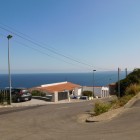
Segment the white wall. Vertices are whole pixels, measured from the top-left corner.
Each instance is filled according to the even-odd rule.
[[[97,97],[95,96],[102,97],[101,94],[102,87],[94,87],[94,96]]]
[[[102,87],[101,96],[104,97],[108,97],[109,95],[109,87]]]
[[[108,97],[109,95],[109,87],[94,87],[94,96],[96,97],[97,96],[101,98]],[[93,92],[93,87],[88,87],[84,86],[83,89],[83,91],[89,91]]]
[[[82,88],[75,88],[73,94],[76,96],[81,96],[82,94]]]

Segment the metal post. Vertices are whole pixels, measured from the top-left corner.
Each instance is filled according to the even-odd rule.
[[[127,73],[127,68],[126,69],[125,68],[126,78],[128,74]]]
[[[93,87],[92,98],[94,95],[94,85],[95,87],[94,82],[94,72],[97,70],[93,70]]]
[[[120,68],[118,68],[118,96],[120,99]]]
[[[7,36],[8,42],[8,66],[9,80],[9,87],[10,101],[10,106],[12,102],[11,95],[11,79],[10,66],[10,52],[9,43],[9,39],[11,39],[13,37],[10,35]]]

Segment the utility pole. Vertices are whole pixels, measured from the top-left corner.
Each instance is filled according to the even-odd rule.
[[[127,67],[125,70],[126,78],[127,76]]]
[[[97,70],[93,70],[93,88],[92,97],[94,97],[94,85],[95,87],[94,82],[94,72]]]
[[[118,96],[120,99],[120,68],[118,68]]]

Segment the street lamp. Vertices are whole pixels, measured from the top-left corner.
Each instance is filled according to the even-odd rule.
[[[10,106],[12,101],[11,98],[11,79],[10,66],[10,52],[9,43],[9,39],[13,38],[12,37],[12,35],[8,35],[7,37],[8,41],[8,65],[9,79],[9,87],[10,101]]]
[[[94,95],[94,72],[97,70],[93,70],[93,87],[92,98]]]

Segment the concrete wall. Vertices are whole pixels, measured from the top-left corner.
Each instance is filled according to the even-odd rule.
[[[58,92],[54,92],[53,96],[52,97],[52,102],[58,102]]]

